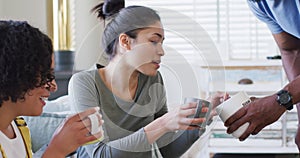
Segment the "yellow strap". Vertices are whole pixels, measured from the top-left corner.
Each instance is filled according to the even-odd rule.
[[[29,128],[28,128],[26,123],[24,119],[21,117],[17,117],[15,120],[15,122],[18,128],[19,129],[25,143],[26,150],[27,152],[27,156],[25,157],[29,158],[32,158],[32,152],[31,141]]]
[[[3,149],[2,148],[1,143],[0,146],[0,151],[3,158],[7,158],[6,154],[5,154]]]

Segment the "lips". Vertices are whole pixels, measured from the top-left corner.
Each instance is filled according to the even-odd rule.
[[[47,103],[44,101],[48,100],[48,97],[40,97],[40,100],[43,105],[44,105]]]
[[[157,70],[160,66],[160,60],[154,60],[156,61],[152,61],[152,62],[156,67]]]
[[[154,60],[151,62],[159,64],[161,63],[161,60]]]

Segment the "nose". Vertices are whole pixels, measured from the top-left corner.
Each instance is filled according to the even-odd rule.
[[[55,80],[53,79],[52,81],[47,83],[45,86],[46,89],[50,92],[55,92],[57,89],[57,84]]]
[[[157,48],[158,46],[157,51],[157,52],[160,56],[164,56],[165,54],[162,44],[158,44]]]
[[[49,84],[50,86],[50,90],[48,91],[52,92],[55,92],[57,89],[57,84],[55,80],[56,79],[52,80]]]

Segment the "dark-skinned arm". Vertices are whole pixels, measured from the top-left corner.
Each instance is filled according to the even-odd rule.
[[[250,133],[254,135],[261,131],[264,127],[278,120],[280,117],[286,110],[284,107],[279,105],[276,100],[277,95],[273,94],[262,98],[256,99],[252,102],[238,111],[233,115],[225,122],[225,126],[229,127],[226,132],[230,134],[242,125],[247,122],[251,123],[248,128],[245,132],[239,139],[242,141],[249,137]],[[300,58],[295,58],[295,55],[300,52],[300,40],[297,38],[285,32],[273,35],[280,49],[283,59],[283,65],[288,77],[291,82],[282,89],[288,90],[292,94],[293,98],[294,105],[300,101],[300,89],[299,91],[300,83],[300,79],[299,75],[300,69]]]

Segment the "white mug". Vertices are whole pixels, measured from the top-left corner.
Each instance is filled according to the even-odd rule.
[[[231,116],[241,108],[246,105],[250,103],[251,101],[249,97],[246,93],[247,92],[241,91],[243,92],[238,92],[238,93],[232,96],[217,107],[216,110],[219,116],[224,123],[230,116]],[[235,131],[231,134],[235,137],[238,138],[245,132],[249,125],[249,123],[247,122],[241,126]]]
[[[99,119],[100,115],[97,111],[96,113],[94,113],[88,116],[89,120],[90,118],[91,124],[91,129],[90,134],[93,135],[101,131],[103,131],[102,126],[103,125],[100,125]],[[102,141],[104,139],[104,135],[101,136],[101,137],[93,141],[86,143],[85,145],[91,144],[95,144],[94,143]]]
[[[95,113],[88,116],[89,120],[90,118],[91,124],[91,129],[90,133],[93,135],[101,131],[102,130],[102,126],[100,126],[100,124],[99,119],[100,115],[99,113]]]

